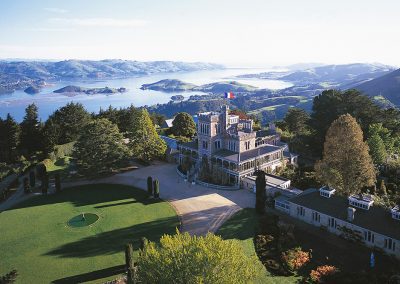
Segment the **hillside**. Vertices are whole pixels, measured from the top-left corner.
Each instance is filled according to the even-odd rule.
[[[86,88],[78,86],[74,86],[71,85],[64,87],[57,90],[53,91],[54,93],[67,94],[77,94],[82,93],[90,95],[95,94],[108,94],[121,93],[126,92],[126,88],[120,87],[122,88],[111,88],[107,87],[101,88]]]
[[[17,89],[24,89],[30,86],[35,86],[40,83],[41,85],[45,81],[80,79],[101,79],[124,78],[141,75],[163,73],[204,70],[224,69],[222,65],[207,63],[196,62],[192,63],[183,62],[163,61],[144,62],[124,60],[103,60],[99,61],[79,60],[67,60],[58,62],[40,61],[0,61],[0,89],[11,92]]]
[[[174,79],[165,79],[154,83],[148,84],[143,84],[141,87],[142,91],[147,89],[159,91],[170,92],[179,92],[191,90],[197,86],[193,84],[184,82],[180,80]]]
[[[374,98],[384,97],[383,98],[388,100],[396,106],[400,106],[400,68],[390,73],[378,78],[369,81],[361,84],[355,87],[355,88]]]
[[[357,84],[382,76],[396,69],[393,67],[381,64],[376,64],[354,63],[355,64],[335,65],[328,65],[300,70],[281,72],[267,72],[256,74],[249,74],[238,76],[240,77],[266,79],[275,79],[288,81],[296,85],[319,84],[323,83],[340,88],[342,85]]]
[[[148,84],[143,84],[141,88],[143,90],[147,89],[166,92],[187,91],[197,91],[209,93],[214,94],[221,94],[225,92],[244,93],[253,92],[259,89],[258,88],[250,85],[240,83],[235,81],[223,82],[215,82],[198,86],[193,84],[184,82],[180,80],[172,79],[166,79],[154,83]]]

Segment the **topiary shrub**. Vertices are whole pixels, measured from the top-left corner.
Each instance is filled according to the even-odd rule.
[[[42,181],[44,177],[47,173],[47,169],[44,163],[42,162],[40,163],[36,166],[36,177],[40,180]]]
[[[153,181],[151,176],[150,175],[147,179],[147,190],[149,194],[149,195],[153,195]]]
[[[136,270],[133,258],[133,247],[131,243],[129,243],[126,245],[125,254],[126,261],[127,277],[127,282],[128,284],[132,284],[136,283],[135,279],[137,278],[136,275]]]
[[[36,181],[36,179],[34,171],[30,171],[29,175],[30,187],[35,187]]]
[[[42,183],[41,185],[42,189],[42,193],[43,195],[47,195],[49,186],[49,177],[47,173],[46,171],[46,173],[42,178]]]
[[[154,198],[159,198],[159,182],[156,178],[156,181],[155,179],[153,183],[154,187]]]
[[[30,188],[29,181],[27,177],[26,176],[23,180],[23,183],[24,193],[28,193],[30,192]]]
[[[55,188],[57,192],[60,192],[61,190],[61,178],[59,173],[56,173],[55,176]]]

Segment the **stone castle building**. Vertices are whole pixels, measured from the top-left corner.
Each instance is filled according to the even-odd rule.
[[[297,156],[289,153],[287,145],[280,142],[280,135],[275,132],[273,128],[268,131],[253,131],[253,120],[249,119],[240,119],[238,115],[233,115],[229,114],[229,106],[222,106],[221,112],[207,112],[198,114],[197,133],[197,137],[194,141],[187,143],[183,143],[180,147],[179,161],[182,164],[185,158],[189,157],[195,165],[191,175],[195,178],[202,161],[206,159],[213,165],[219,166],[229,177],[229,184],[237,187],[242,186],[242,178],[253,175],[255,170],[257,169],[272,173],[284,166],[285,162],[293,163],[297,163]]]

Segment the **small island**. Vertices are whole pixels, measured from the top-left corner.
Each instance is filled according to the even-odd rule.
[[[77,94],[85,94],[89,95],[98,94],[108,94],[123,93],[127,91],[127,89],[123,87],[119,88],[111,88],[107,87],[101,88],[86,88],[78,86],[68,85],[70,86],[63,87],[52,92],[57,93],[72,95]]]
[[[234,81],[230,81],[216,82],[199,86],[179,80],[175,79],[166,79],[154,83],[148,84],[143,84],[141,88],[143,90],[152,90],[166,92],[176,92],[193,91],[204,92],[214,94],[218,94],[226,92],[245,93],[253,92],[258,90],[258,88],[250,85],[244,84]]]
[[[180,95],[175,95],[171,97],[171,100],[174,101],[183,101],[184,100],[184,96]]]
[[[38,87],[34,86],[31,86],[27,87],[24,91],[25,93],[33,95],[33,94],[37,94],[39,93],[41,89]]]

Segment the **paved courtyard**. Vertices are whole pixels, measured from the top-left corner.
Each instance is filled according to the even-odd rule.
[[[160,183],[160,197],[170,202],[177,212],[181,219],[182,225],[182,231],[197,235],[203,235],[209,232],[216,232],[219,227],[231,216],[242,208],[250,207],[254,207],[255,203],[255,194],[245,190],[229,191],[217,190],[208,188],[198,185],[192,185],[184,181],[176,172],[176,164],[159,163],[159,164],[141,168],[131,171],[105,178],[92,181],[84,181],[65,184],[64,187],[87,183],[111,183],[131,185],[146,190],[147,188],[147,177],[151,176],[158,179]]]

